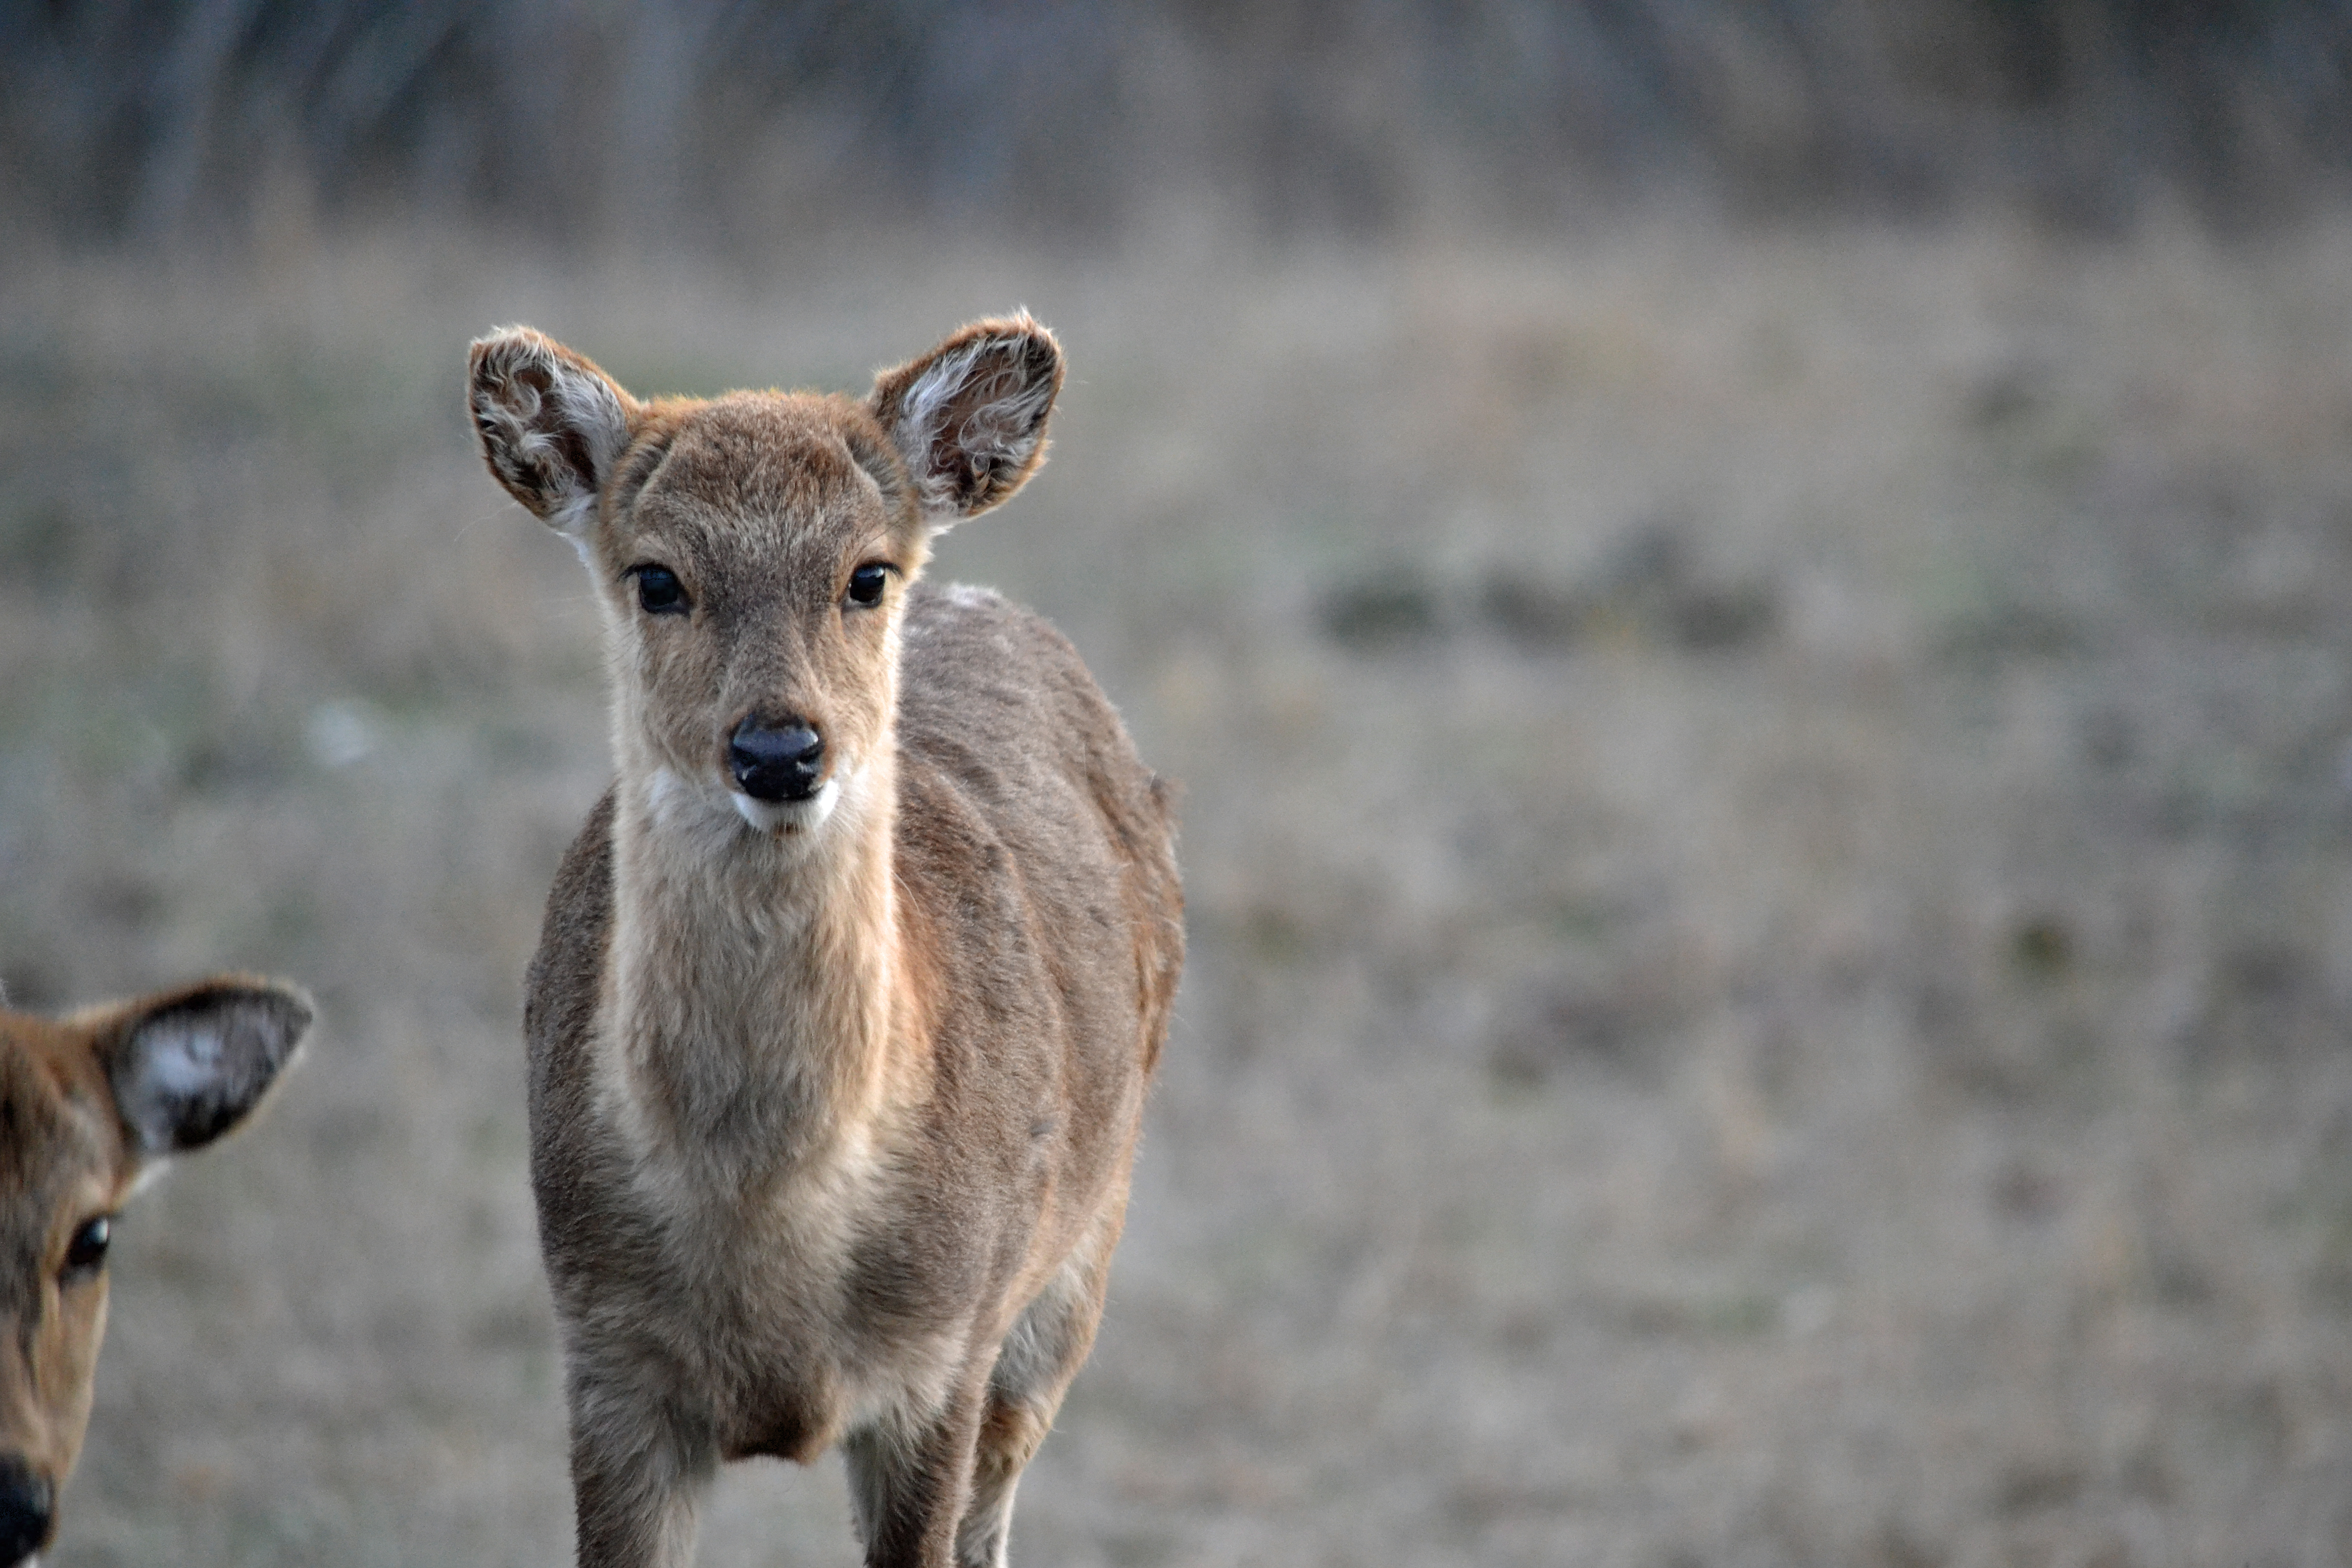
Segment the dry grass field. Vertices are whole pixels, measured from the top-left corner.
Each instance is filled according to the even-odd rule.
[[[1017,1559],[1109,1568],[1505,1564],[1696,1568],[2326,1568],[2352,1555],[2352,225],[2224,247],[2160,224],[2096,245],[1987,223],[1746,231],[1670,216],[1537,241],[1255,249],[1172,221],[1146,243],[1076,257],[815,239],[763,277],[548,263],[438,237],[267,245],[236,268],[19,255],[0,297],[0,971],[18,1005],[63,1006],[229,965],[301,979],[324,1005],[311,1056],[258,1131],[175,1173],[126,1217],[92,1436],[52,1565],[555,1564],[570,1560],[559,1373],[524,1176],[519,986],[557,855],[605,779],[599,651],[576,561],[499,495],[473,456],[458,394],[466,340],[520,319],[577,344],[640,392],[863,382],[970,316],[1023,302],[1061,331],[1074,364],[1051,465],[1019,501],[945,540],[934,574],[1002,586],[1068,631],[1184,799],[1193,954],[1100,1347],[1023,1491]],[[711,1499],[702,1559],[716,1565],[854,1563],[838,1465],[732,1470]]]

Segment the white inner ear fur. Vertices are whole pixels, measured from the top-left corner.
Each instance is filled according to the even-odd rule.
[[[225,1033],[215,1021],[176,1021],[146,1025],[139,1036],[142,1046],[139,1086],[182,1099],[207,1090],[222,1075]]]
[[[628,439],[626,416],[609,385],[597,377],[577,374],[558,361],[551,389],[560,421],[580,434],[593,467],[583,489],[566,499],[547,521],[573,543],[584,563],[588,558],[588,536],[593,527],[602,489]],[[534,433],[533,438],[544,447],[553,446],[551,437]]]
[[[1019,468],[1035,447],[1055,388],[1051,379],[1022,380],[1023,345],[1021,339],[984,338],[946,353],[925,368],[905,393],[892,437],[912,470],[921,511],[941,530],[963,512],[958,461],[940,461],[941,450],[1003,460],[1003,466]],[[953,418],[955,405],[967,399],[977,399],[959,421]],[[1001,362],[991,368],[980,369],[984,358]]]
[[[167,1152],[173,1148],[178,1105],[211,1096],[225,1075],[225,1036],[218,1022],[193,1017],[145,1024],[139,1027],[135,1074],[118,1088],[121,1114],[151,1152]]]

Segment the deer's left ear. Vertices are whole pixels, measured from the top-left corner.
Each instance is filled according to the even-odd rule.
[[[292,1060],[313,1018],[313,1007],[300,991],[282,984],[226,975],[126,1005],[100,1038],[99,1048],[129,1142],[143,1157],[162,1156],[202,1147],[247,1120]]]
[[[1018,490],[1045,458],[1046,424],[1064,376],[1064,360],[1052,333],[1024,313],[971,323],[923,356],[878,375],[868,405],[908,467],[924,519],[934,532],[1000,504]]]

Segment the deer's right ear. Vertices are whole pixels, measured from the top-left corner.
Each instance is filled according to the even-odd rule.
[[[237,976],[226,976],[127,1005],[100,1037],[99,1049],[130,1144],[143,1157],[165,1156],[205,1145],[247,1119],[292,1060],[314,1016],[310,1000],[290,985]]]
[[[470,414],[482,453],[495,477],[523,506],[583,549],[603,487],[628,442],[633,399],[590,361],[530,328],[513,327],[496,331],[470,345],[468,388]]]

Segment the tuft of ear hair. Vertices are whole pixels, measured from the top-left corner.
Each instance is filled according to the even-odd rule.
[[[593,522],[598,497],[628,441],[635,401],[593,363],[532,329],[519,326],[497,330],[472,343],[469,355],[468,405],[480,449],[494,476],[519,501],[562,534],[583,546]]]
[[[996,506],[1016,492],[1045,459],[1045,426],[1064,377],[1064,359],[1052,332],[1023,312],[969,324],[925,355],[877,375],[867,406],[889,436],[914,482],[919,509],[934,532]]]
[[[128,1005],[99,1047],[116,1100],[117,1113],[132,1146],[146,1157],[166,1155],[202,1147],[247,1120],[295,1057],[315,1015],[308,996],[290,985],[243,976],[222,976]]]

